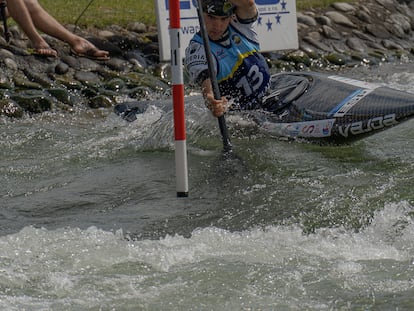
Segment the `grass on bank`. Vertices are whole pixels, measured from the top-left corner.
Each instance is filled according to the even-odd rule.
[[[350,2],[348,3],[356,2],[356,0],[297,0],[296,2],[297,10],[303,10],[308,9],[314,7],[326,7],[335,2]]]
[[[61,0],[39,0],[42,6],[59,21],[64,24],[74,24],[80,15],[82,14],[79,20],[78,25],[82,27],[90,27],[105,28],[105,26],[114,24],[124,26],[131,22],[138,21],[145,23],[147,25],[156,25],[155,2],[160,0],[77,0],[73,1]],[[297,10],[301,10],[308,9],[312,7],[325,7],[339,0],[296,0]],[[355,0],[341,0],[347,2],[355,2]]]
[[[83,11],[86,10],[80,18],[78,24],[80,27],[92,27],[103,28],[106,26],[116,24],[116,25],[125,26],[130,22],[139,21],[149,25],[156,25],[155,6],[155,0],[79,0],[70,1],[64,0],[39,0],[39,3],[62,24],[74,24]]]

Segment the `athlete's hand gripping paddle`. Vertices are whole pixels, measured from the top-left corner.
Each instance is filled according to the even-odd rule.
[[[198,2],[197,10],[199,21],[200,26],[200,30],[203,40],[206,58],[207,58],[208,70],[210,79],[212,86],[214,97],[216,100],[220,100],[221,96],[216,76],[216,72],[213,66],[213,62],[209,40],[205,24],[201,0],[197,0]],[[228,134],[224,116],[220,116],[218,119],[219,126],[222,137],[224,149],[225,153],[231,151],[232,147]]]

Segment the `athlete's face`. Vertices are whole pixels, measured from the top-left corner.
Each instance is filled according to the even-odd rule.
[[[205,22],[206,28],[208,35],[211,40],[217,40],[221,38],[223,34],[226,30],[230,22],[232,17],[210,15],[210,14],[205,13]]]

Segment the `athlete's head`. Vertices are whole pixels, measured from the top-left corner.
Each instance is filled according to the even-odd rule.
[[[233,15],[234,7],[234,6],[230,1],[226,0],[202,0],[202,4],[203,12],[210,15],[225,17],[229,17]]]
[[[234,5],[228,0],[202,0],[202,6],[205,18],[206,29],[208,34],[209,38],[213,40],[219,40],[225,32],[227,28],[234,13]]]

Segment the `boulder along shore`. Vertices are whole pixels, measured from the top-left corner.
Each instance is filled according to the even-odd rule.
[[[9,45],[2,36],[0,40],[0,115],[18,118],[28,114],[40,113],[46,111],[72,111],[77,107],[92,109],[113,107],[121,98],[141,100],[170,95],[170,63],[160,63],[158,55],[158,37],[156,27],[149,27],[137,21],[124,28],[115,25],[104,29],[79,29],[72,25],[66,27],[93,42],[98,48],[108,50],[112,59],[106,61],[99,61],[71,55],[69,45],[46,35],[45,40],[59,53],[59,58],[49,58],[33,55],[29,52],[29,42],[19,28],[15,26],[11,27],[12,41]],[[353,3],[337,2],[326,8],[317,8],[297,13],[299,44],[299,49],[295,50],[264,53],[272,72],[329,68],[338,69],[349,66],[364,66],[377,65],[383,62],[411,62],[414,58],[414,0],[366,0]]]

